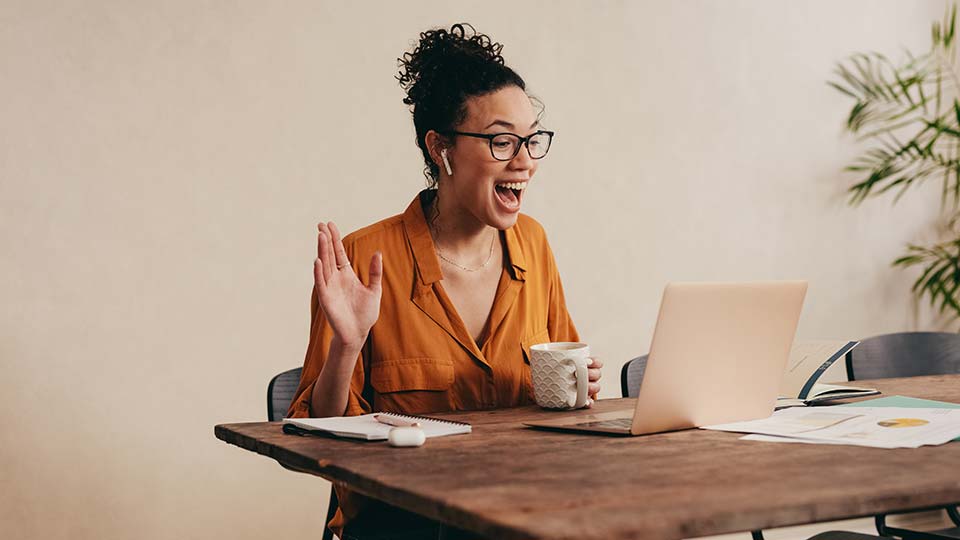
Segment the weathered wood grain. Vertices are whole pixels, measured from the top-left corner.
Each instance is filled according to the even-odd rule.
[[[847,446],[788,444],[739,441],[737,434],[692,430],[629,438],[553,433],[527,429],[521,422],[557,414],[531,407],[436,416],[472,423],[473,434],[431,439],[421,448],[397,449],[378,442],[370,443],[319,437],[300,437],[283,434],[278,423],[219,424],[215,429],[217,438],[327,479],[343,481],[364,494],[490,538],[507,539],[587,539],[600,538],[675,539],[832,520],[960,502],[960,444],[891,450]],[[875,386],[888,395],[898,394],[960,403],[960,375],[857,381],[860,386]],[[602,400],[594,406],[594,413],[621,408],[631,400]]]

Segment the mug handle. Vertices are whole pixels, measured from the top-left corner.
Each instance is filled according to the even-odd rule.
[[[577,397],[573,408],[578,409],[583,407],[588,403],[589,379],[587,364],[578,362],[572,358],[567,358],[567,360],[573,364],[576,372],[575,374],[577,390]]]

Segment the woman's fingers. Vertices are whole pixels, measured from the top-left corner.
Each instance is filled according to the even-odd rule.
[[[602,375],[601,369],[603,365],[602,361],[592,356],[588,365],[588,378],[589,382],[588,387],[588,394],[592,399],[596,399],[598,393],[600,392],[601,386],[598,381],[601,379]]]
[[[380,289],[383,271],[382,262],[382,252],[378,251],[371,257],[369,272],[370,276],[369,280],[368,287],[372,289]]]
[[[318,257],[322,264],[322,275],[326,283],[331,279],[332,272],[335,265],[334,258],[330,244],[330,238],[325,223],[318,224]]]
[[[325,225],[323,222],[317,224],[318,237],[317,250],[317,257],[320,258],[321,256],[321,250],[323,242],[321,235],[323,233]]]
[[[327,225],[331,235],[332,246],[336,261],[337,270],[350,266],[350,262],[343,246],[340,233],[334,222],[330,221]]]
[[[317,290],[318,297],[322,296],[325,290],[326,282],[323,273],[323,265],[320,259],[318,258],[314,260],[314,272],[315,286]]]
[[[590,359],[590,363],[588,363],[588,378],[590,382],[594,382],[599,381],[602,376],[602,372],[600,368],[602,368],[603,364],[601,360],[597,358],[591,357]]]

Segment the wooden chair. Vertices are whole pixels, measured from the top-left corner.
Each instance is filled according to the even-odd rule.
[[[621,387],[622,397],[637,397],[639,391],[649,355],[643,355],[632,359],[623,365],[621,372]],[[882,538],[872,535],[842,531],[829,531],[815,535],[807,540],[883,540]],[[762,531],[751,531],[752,540],[765,540]]]
[[[268,421],[279,421],[284,417],[299,385],[302,368],[294,368],[278,374],[269,381],[267,389],[267,411]],[[333,540],[333,532],[326,526],[334,515],[338,507],[338,500],[335,492],[331,487],[330,500],[321,540]],[[289,470],[299,471],[281,464]]]
[[[865,339],[846,356],[846,367],[849,380],[874,379],[960,373],[960,334],[937,332],[901,332],[881,335]],[[895,536],[907,540],[918,539],[960,539],[960,514],[956,506],[944,508],[955,527],[931,531],[915,531],[886,525],[886,515],[880,515],[875,518],[878,532],[884,536]]]

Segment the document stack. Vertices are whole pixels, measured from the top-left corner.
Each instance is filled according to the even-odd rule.
[[[960,405],[893,396],[844,406],[810,408],[790,408],[777,411],[769,418],[709,426],[702,429],[746,433],[752,434],[742,439],[756,441],[854,445],[881,448],[916,448],[927,445],[938,445],[960,439]]]

